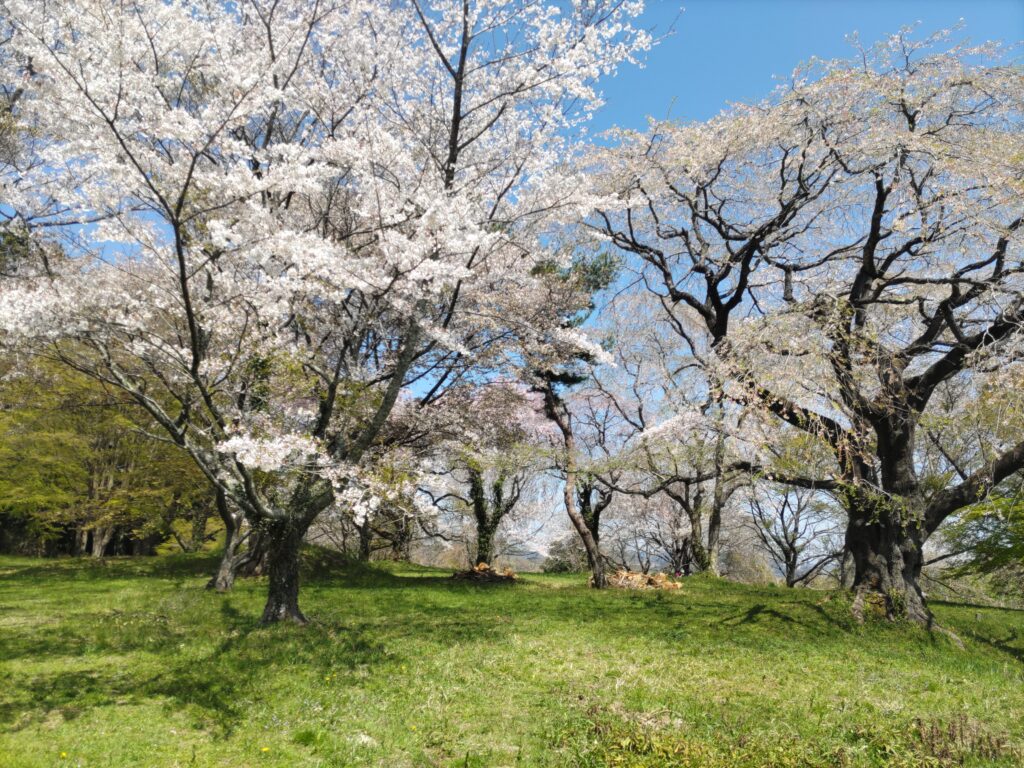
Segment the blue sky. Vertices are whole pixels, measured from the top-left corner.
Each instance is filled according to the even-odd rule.
[[[854,52],[844,37],[855,30],[866,44],[886,37],[904,25],[922,22],[918,30],[927,33],[955,25],[961,17],[966,25],[960,34],[974,41],[997,40],[1010,44],[1024,40],[1024,0],[687,0],[650,0],[641,23],[661,35],[674,25],[675,33],[660,43],[648,56],[646,69],[626,68],[615,78],[602,83],[607,104],[590,127],[597,132],[615,125],[642,129],[648,115],[686,120],[704,120],[716,114],[729,102],[755,101],[768,95],[775,84],[772,75],[787,76],[797,64],[815,55],[823,58],[846,57]]]

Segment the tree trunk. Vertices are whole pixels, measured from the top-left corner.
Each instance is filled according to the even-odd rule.
[[[564,501],[568,515],[583,543],[592,575],[590,585],[597,589],[605,588],[607,584],[603,560],[601,556],[598,543],[583,517],[576,508],[576,479],[575,460],[571,453],[567,452],[567,459],[566,474],[564,486]]]
[[[572,519],[573,524],[583,541],[592,575],[591,584],[594,588],[601,589],[607,587],[607,581],[602,558],[597,544],[594,540],[590,531],[580,519],[578,525],[576,519]]]
[[[493,564],[493,552],[494,530],[490,525],[477,523],[477,550],[475,563],[478,565],[482,563]]]
[[[582,541],[587,554],[592,573],[591,585],[599,590],[608,586],[598,545],[576,505],[577,479],[576,449],[570,414],[564,402],[555,390],[555,384],[549,380],[543,390],[546,416],[558,426],[563,436],[565,481],[563,485],[563,497],[567,513]]]
[[[710,554],[704,543],[703,521],[699,504],[685,510],[687,514],[691,529],[690,542],[690,548],[692,555],[692,561],[699,572],[707,572],[711,566]],[[716,534],[716,547],[717,545],[717,532]]]
[[[917,505],[920,500],[914,462],[914,442],[915,422],[901,411],[888,420],[875,423],[877,456],[882,492],[857,483],[845,493],[849,517],[845,545],[854,563],[853,587],[855,594],[854,615],[861,620],[867,603],[882,609],[889,620],[906,619],[931,628],[934,619],[927,607],[919,582],[923,561],[923,545],[927,535]]]
[[[407,562],[411,560],[412,540],[413,536],[412,521],[400,512],[397,517],[395,525],[395,535],[391,542],[391,556],[393,560],[401,562]]]
[[[228,529],[226,533],[224,549],[216,572],[207,584],[207,589],[213,589],[221,593],[230,591],[233,587],[237,572],[238,562],[241,557],[238,552],[241,540],[237,530]]]
[[[724,468],[726,453],[726,433],[723,428],[719,432],[716,442],[714,464],[715,474],[711,510],[708,522],[706,558],[705,570],[716,577],[720,575],[719,559],[721,520],[728,498]],[[719,403],[719,412],[721,415],[721,404]]]
[[[236,576],[243,577],[257,577],[267,574],[269,567],[269,549],[270,545],[266,531],[261,527],[253,527],[249,537],[246,551],[239,557],[236,569]]]
[[[847,589],[852,589],[854,581],[855,569],[853,558],[848,547],[844,547],[839,567],[838,578],[840,588]]]
[[[114,535],[115,529],[111,526],[103,526],[92,529],[92,549],[91,554],[93,558],[101,558],[104,556],[106,549]]]
[[[712,526],[709,525],[708,536],[709,544],[704,553],[704,563],[703,570],[717,577],[721,575],[721,570],[719,561],[720,557],[720,541],[719,524]]]
[[[577,511],[590,533],[593,543],[593,550],[587,547],[588,564],[593,572],[595,564],[595,557],[600,561],[600,528],[601,514],[609,505],[612,499],[611,491],[601,491],[596,488],[592,477],[589,477],[582,483],[577,475],[576,482],[579,487],[577,493]],[[595,492],[599,493],[595,502],[594,496]],[[603,570],[603,560],[601,564]]]
[[[855,593],[854,612],[858,619],[863,619],[865,608],[873,604],[891,620],[906,619],[927,626],[932,626],[933,618],[926,605],[919,581],[923,562],[922,551],[924,538],[922,527],[913,521],[904,522],[898,511],[880,510],[874,513],[862,504],[852,509],[846,536],[846,547],[852,559],[854,568],[853,587]]]
[[[797,554],[794,550],[790,550],[784,554],[785,570],[785,583],[788,588],[794,588],[798,582],[798,566]]]
[[[372,529],[368,519],[359,526],[359,543],[358,560],[362,562],[369,562],[371,553]]]
[[[591,586],[601,590],[607,586],[604,564],[600,551],[598,542],[583,516],[576,506],[577,494],[577,474],[574,439],[570,429],[563,429],[566,444],[565,467],[565,478],[563,493],[567,513],[583,543],[592,575]]]
[[[224,549],[217,570],[205,587],[224,593],[231,590],[235,580],[239,547],[241,543],[240,530],[242,519],[241,513],[236,515],[229,507],[225,493],[218,489],[216,497],[216,507],[225,527],[225,540]]]
[[[84,526],[76,529],[73,548],[73,554],[76,556],[81,556],[86,554],[89,549],[89,537],[90,533]]]
[[[563,488],[563,494],[566,510],[574,527],[582,540],[592,575],[591,586],[597,589],[605,588],[607,584],[603,561],[598,542],[587,521],[577,508],[577,474],[574,438],[570,428],[563,428],[566,446],[565,463],[565,480]]]
[[[268,550],[268,570],[269,580],[267,601],[262,617],[262,623],[267,624],[288,621],[303,625],[308,622],[298,605],[299,582],[300,548],[307,525],[298,521],[286,520],[268,522],[267,528]]]

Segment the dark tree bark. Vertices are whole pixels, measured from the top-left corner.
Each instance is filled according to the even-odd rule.
[[[948,179],[932,157],[908,143],[886,158],[864,163],[860,145],[824,142],[821,152],[803,152],[797,139],[771,171],[778,176],[777,199],[766,205],[751,198],[749,208],[711,203],[732,197],[735,178],[729,172],[694,179],[668,152],[660,156],[652,139],[647,155],[660,172],[680,180],[663,195],[632,182],[637,202],[622,218],[602,213],[595,225],[617,245],[650,267],[646,275],[685,351],[697,353],[692,327],[678,309],[697,315],[706,332],[697,346],[708,345],[733,366],[726,376],[745,390],[741,404],[756,403],[785,423],[826,442],[836,458],[835,478],[849,516],[846,544],[858,606],[877,601],[891,618],[904,617],[926,625],[933,622],[919,585],[923,545],[950,513],[983,499],[993,485],[1024,466],[1024,446],[1000,445],[971,478],[955,468],[961,484],[932,494],[915,469],[915,429],[937,387],[959,375],[979,370],[977,361],[992,351],[989,367],[1013,358],[1000,349],[1024,327],[1024,304],[1015,285],[1020,273],[1019,231],[1024,225],[1017,203],[992,205],[1004,223],[972,231],[973,219],[949,203]],[[747,300],[763,309],[778,299],[798,309],[820,329],[830,374],[823,386],[834,405],[816,410],[762,384],[758,362],[733,348],[729,330],[732,311],[744,312]],[[1004,107],[986,88],[967,78],[957,104],[915,103],[916,97],[894,99],[892,116],[909,135],[925,128],[933,138],[945,132],[987,131],[990,111]],[[824,201],[836,182],[863,193],[862,215],[840,214],[851,236],[828,253],[804,261],[795,255],[806,226],[789,229],[806,205]],[[843,282],[824,292],[804,285],[801,297],[794,293],[793,275],[825,266],[831,260]],[[834,131],[827,109],[806,122],[806,147]],[[758,350],[777,359],[806,351],[781,339],[760,344]],[[896,76],[912,81],[921,71],[908,59]],[[794,235],[798,246],[780,258],[780,243]],[[879,334],[879,325],[905,327],[913,330]],[[897,321],[890,314],[899,306],[915,308]],[[920,227],[896,228],[893,221],[920,221]],[[963,253],[951,266],[944,261],[950,253]],[[989,237],[993,248],[978,248]]]
[[[478,524],[477,529],[477,549],[475,563],[477,566],[483,563],[492,564],[494,554],[493,550],[494,536],[494,532],[486,523],[482,526]]]
[[[855,612],[860,619],[864,617],[865,602],[874,596],[889,619],[906,618],[921,624],[932,625],[933,619],[919,584],[923,560],[922,552],[925,535],[920,523],[907,520],[897,511],[885,509],[872,514],[868,510],[873,504],[857,505],[850,506],[851,514],[846,533],[846,545],[854,564],[853,588],[855,593]]]
[[[609,487],[598,486],[593,476],[587,475],[578,480],[577,500],[579,512],[594,542],[594,549],[600,554],[600,525],[602,512],[611,504],[613,492]],[[594,556],[589,548],[587,551],[588,563],[592,571],[595,567]]]
[[[693,564],[699,572],[708,572],[711,568],[711,557],[707,548],[704,544],[703,522],[700,508],[686,510],[691,524],[690,547]]]
[[[371,554],[372,537],[373,533],[370,522],[367,518],[362,524],[358,526],[359,538],[358,560],[361,562],[369,562]]]
[[[262,618],[263,625],[285,621],[303,625],[309,623],[300,609],[298,600],[300,581],[300,554],[302,542],[310,526],[320,513],[334,501],[334,494],[330,485],[320,480],[298,486],[292,495],[287,512],[280,516],[259,521],[259,530],[266,542],[265,546],[268,580],[268,595]]]
[[[261,622],[266,624],[288,621],[303,625],[307,623],[307,619],[300,610],[298,600],[300,581],[300,548],[308,524],[298,520],[286,519],[267,523],[268,553],[268,595]]]
[[[249,578],[263,576],[269,571],[269,554],[270,542],[264,526],[254,525],[251,529],[245,552],[240,557],[236,569],[236,576]]]
[[[869,482],[854,483],[843,495],[848,516],[845,546],[851,557],[854,569],[855,614],[862,619],[865,600],[874,599],[884,607],[885,615],[891,619],[905,618],[929,626],[934,622],[919,584],[923,560],[923,547],[927,534],[924,528],[923,501],[914,463],[914,435],[918,414],[907,408],[888,412],[875,419],[874,430],[876,435],[875,462],[858,462],[847,470],[856,480],[862,471]]]

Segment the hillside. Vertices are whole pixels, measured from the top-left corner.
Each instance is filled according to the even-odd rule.
[[[592,592],[579,577],[530,575],[511,588],[452,583],[444,573],[403,565],[332,571],[305,583],[302,606],[316,622],[308,628],[257,626],[265,589],[258,583],[243,583],[228,597],[202,590],[210,562],[198,557],[99,562],[0,559],[0,767],[9,768],[52,766],[594,766],[864,766],[1021,765],[1024,743],[1024,613],[943,603],[934,607],[940,620],[963,638],[966,649],[909,627],[880,624],[852,626],[844,598],[820,592],[749,587],[694,577],[673,593]]]

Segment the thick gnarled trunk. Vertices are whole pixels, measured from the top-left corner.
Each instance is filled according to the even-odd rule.
[[[575,463],[574,446],[570,433],[566,438],[567,447],[565,477],[563,492],[564,501],[567,513],[584,546],[591,572],[591,586],[598,589],[606,588],[607,584],[603,558],[600,552],[598,541],[583,515],[578,509],[576,503],[576,494],[577,472]]]
[[[591,586],[601,589],[607,586],[607,582],[603,560],[597,542],[583,520],[574,510],[570,510],[569,515],[572,522],[583,542],[591,572]]]
[[[564,473],[563,498],[567,513],[584,546],[592,572],[591,586],[598,589],[606,588],[607,584],[603,561],[597,541],[577,507],[577,490],[578,470],[576,460],[575,440],[571,422],[571,416],[563,401],[556,391],[553,381],[549,380],[543,390],[546,416],[558,426],[563,436],[564,447],[563,466]]]
[[[287,519],[268,523],[266,533],[268,542],[267,557],[269,582],[267,600],[261,622],[265,624],[288,621],[305,625],[308,621],[299,608],[298,597],[299,593],[300,547],[308,525],[296,520]]]
[[[591,573],[591,586],[598,589],[606,588],[607,584],[603,558],[600,551],[599,540],[599,528],[600,512],[594,513],[593,508],[584,513],[577,505],[578,496],[577,491],[578,474],[573,453],[574,445],[570,432],[565,441],[570,448],[566,456],[566,466],[565,481],[563,489],[564,501],[568,515],[583,543]],[[587,507],[590,507],[589,491],[587,495]]]
[[[922,555],[923,537],[921,526],[916,523],[901,521],[898,515],[884,512],[874,516],[862,513],[851,516],[846,535],[846,546],[854,565],[853,587],[855,594],[855,613],[861,620],[872,603],[891,620],[906,619],[925,625],[932,624],[932,617],[919,584],[923,559]]]
[[[853,566],[854,616],[860,621],[871,608],[891,620],[908,620],[931,627],[932,617],[919,584],[923,562],[923,546],[927,536],[922,516],[923,508],[914,460],[916,418],[908,406],[887,418],[874,420],[876,465],[863,460],[868,454],[866,444],[850,455],[853,460],[846,465],[851,479],[844,494],[848,517],[845,541],[845,555]]]
[[[913,454],[915,423],[913,419],[896,417],[875,424],[878,471],[875,477],[880,480],[881,492],[865,484],[856,484],[845,494],[849,516],[844,547],[853,563],[854,614],[860,621],[871,606],[891,620],[908,620],[931,627],[932,617],[919,584],[923,562],[923,547],[926,537]]]

